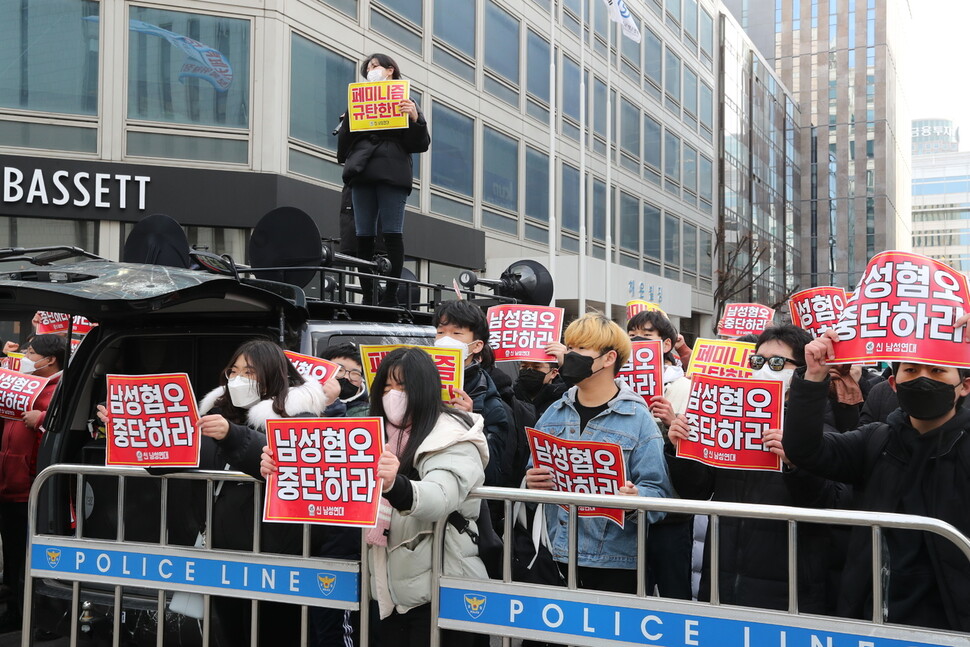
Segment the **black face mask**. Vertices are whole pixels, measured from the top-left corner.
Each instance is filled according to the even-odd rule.
[[[341,388],[338,398],[344,401],[354,398],[361,391],[360,387],[355,385],[346,378],[337,378]]]
[[[586,356],[574,351],[571,351],[565,354],[562,364],[559,369],[559,375],[565,383],[571,386],[578,384],[600,370],[593,371],[592,366],[595,360],[603,356],[592,357]]]
[[[923,376],[909,381],[896,383],[896,391],[900,408],[911,417],[920,420],[930,420],[942,417],[955,407],[954,392],[956,388],[960,386],[946,383]]]
[[[517,382],[522,391],[528,395],[533,396],[537,394],[543,386],[546,374],[536,369],[522,369],[519,373]]]

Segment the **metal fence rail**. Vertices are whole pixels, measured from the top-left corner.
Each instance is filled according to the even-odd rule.
[[[578,646],[620,645],[631,641],[643,644],[748,647],[775,645],[882,647],[964,646],[970,644],[970,635],[884,624],[882,582],[883,529],[904,529],[934,533],[957,546],[970,563],[970,540],[951,525],[937,519],[910,515],[672,499],[594,495],[485,487],[474,490],[471,496],[504,503],[504,537],[512,537],[512,503],[519,502],[569,506],[567,588],[530,585],[511,581],[511,541],[504,542],[502,580],[481,581],[452,577],[442,572],[443,523],[436,528],[432,617],[440,619],[432,637],[432,647],[440,645],[440,628],[501,635],[505,646],[511,637],[556,642]],[[873,541],[872,562],[873,620],[868,622],[802,614],[798,612],[797,523],[811,523],[870,527]],[[788,522],[788,612],[720,605],[719,597],[719,552],[721,516]],[[688,602],[647,596],[645,571],[646,511],[709,515],[710,569],[710,602]],[[637,595],[630,595],[577,589],[578,507],[595,506],[635,511],[638,532]],[[679,637],[673,641],[667,629],[671,623],[678,626]]]
[[[32,487],[28,507],[29,537],[23,617],[23,647],[33,644],[32,626],[34,578],[71,581],[71,644],[78,644],[81,609],[81,583],[99,585],[103,589],[95,595],[102,599],[110,593],[113,603],[112,645],[121,645],[122,621],[127,604],[125,589],[156,590],[155,610],[157,622],[156,645],[162,646],[168,592],[182,591],[202,596],[201,645],[210,645],[210,595],[251,600],[251,646],[258,645],[259,601],[275,601],[301,605],[301,646],[308,645],[308,607],[320,607],[361,611],[361,638],[367,643],[368,629],[369,592],[365,549],[361,561],[329,559],[311,555],[309,525],[303,525],[302,554],[294,556],[260,552],[262,482],[235,471],[196,471],[153,476],[141,468],[64,464],[49,467],[38,475]],[[205,528],[212,528],[213,506],[220,483],[251,482],[254,500],[252,525],[253,543],[252,551],[216,550],[207,542],[201,547],[174,545],[168,541],[169,483],[176,480],[205,482]],[[126,483],[132,479],[158,479],[160,488],[158,508],[160,530],[158,543],[126,541],[125,507]],[[117,479],[117,524],[114,540],[85,537],[85,487],[91,477],[112,477]],[[72,534],[38,534],[38,506],[43,488],[64,485],[50,480],[58,476],[73,480],[73,500],[78,507]]]

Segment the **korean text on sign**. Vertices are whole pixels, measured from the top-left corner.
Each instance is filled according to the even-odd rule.
[[[653,395],[663,395],[663,364],[662,341],[658,340],[632,341],[632,351],[630,359],[619,372],[618,377],[626,382],[631,388],[648,402]]]
[[[199,466],[201,434],[197,425],[199,417],[194,395],[188,376],[184,373],[153,375],[107,375],[108,398],[106,403],[108,412],[106,465],[125,465],[167,467],[185,466],[195,467]]]
[[[752,370],[748,363],[748,358],[754,351],[754,343],[723,340],[698,339],[695,344],[688,369],[686,373],[688,377],[699,374],[732,378],[751,376]]]
[[[47,311],[37,311],[38,322],[36,329],[36,334],[49,334],[66,333],[69,327],[69,321],[72,334],[82,335],[88,333],[93,328],[94,324],[84,317],[79,315],[72,316],[67,314]]]
[[[780,458],[763,446],[763,435],[768,429],[782,429],[783,383],[771,380],[733,380],[696,374],[692,379],[692,386],[685,413],[689,426],[689,439],[678,442],[677,456],[696,460],[716,467],[738,469],[778,471],[782,468]]]
[[[526,427],[533,467],[547,467],[553,475],[557,491],[594,494],[617,494],[626,481],[624,455],[619,445],[601,442],[573,441],[560,438]],[[577,509],[580,517],[605,517],[623,527],[625,514],[621,509],[584,506]]]
[[[889,361],[904,361],[970,368],[970,345],[963,343],[967,329],[953,325],[970,307],[970,293],[965,275],[944,264],[919,254],[890,251],[878,254],[872,258],[835,328],[840,340],[834,344],[835,356],[829,363]]]
[[[791,296],[788,302],[791,315],[792,322],[817,337],[830,328],[834,328],[845,306],[846,300],[846,294],[843,288],[830,286],[821,286],[800,291]]]
[[[626,314],[627,320],[632,319],[635,315],[645,311],[658,311],[666,316],[666,314],[658,304],[643,300],[630,300],[626,304]]]
[[[328,381],[339,370],[339,365],[324,359],[297,353],[290,351],[283,352],[287,358],[295,367],[301,376],[314,378],[321,383]]]
[[[390,80],[386,81],[354,83],[348,85],[348,123],[351,132],[362,131],[407,128],[409,116],[399,109],[400,102],[409,98],[409,80]]]
[[[718,335],[726,337],[738,337],[749,334],[759,334],[773,322],[774,309],[759,304],[749,303],[736,303],[726,305],[721,319],[718,325]]]
[[[15,352],[7,352],[5,357],[0,360],[0,367],[14,371],[20,371],[21,359],[24,357],[23,353]]]
[[[487,315],[489,329],[490,345],[494,351],[496,361],[520,361],[555,362],[555,358],[547,354],[544,349],[549,343],[559,341],[562,330],[564,309],[556,307],[520,305],[501,305],[488,308]]]
[[[0,418],[20,420],[25,412],[33,409],[36,401],[48,381],[47,378],[24,374],[10,369],[2,368],[0,372]]]
[[[449,402],[455,397],[456,391],[463,388],[464,370],[461,349],[453,348],[442,348],[430,346],[394,345],[360,345],[361,361],[368,389],[370,390],[379,365],[386,355],[399,348],[418,348],[429,354],[437,367],[442,383],[442,399]]]
[[[277,522],[293,522],[364,527],[375,527],[380,500],[380,482],[376,476],[377,465],[383,449],[383,419],[379,417],[359,418],[284,419],[267,421],[267,442],[279,468],[267,481],[263,520]]]

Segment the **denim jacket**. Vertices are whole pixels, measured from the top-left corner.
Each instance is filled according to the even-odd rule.
[[[571,440],[606,442],[620,445],[625,459],[626,479],[635,484],[641,496],[670,497],[673,492],[663,451],[663,438],[643,399],[620,380],[615,380],[621,391],[609,404],[607,409],[589,421],[583,433],[579,433],[580,417],[575,408],[577,387],[570,388],[561,399],[551,405],[536,424],[538,430],[551,435]],[[637,527],[635,515],[627,515],[623,529],[613,521],[600,517],[580,517],[578,533],[578,565],[602,568],[635,569],[637,556]],[[558,506],[545,506],[546,521],[549,529],[550,549],[555,561],[566,562],[568,558],[568,512]],[[649,523],[655,523],[665,517],[663,512],[652,511],[645,514]]]

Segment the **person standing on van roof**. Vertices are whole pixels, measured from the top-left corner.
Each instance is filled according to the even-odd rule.
[[[0,536],[2,540],[4,584],[11,588],[11,596],[7,603],[7,612],[0,617],[0,633],[20,630],[24,588],[25,558],[27,549],[28,521],[27,501],[31,486],[37,471],[37,457],[47,409],[59,381],[66,358],[67,340],[62,335],[47,334],[33,337],[28,343],[21,362],[21,372],[48,379],[32,410],[24,413],[21,420],[6,420],[3,424],[2,440],[0,444]]]
[[[350,186],[357,238],[358,254],[362,259],[371,260],[375,250],[378,220],[382,225],[384,242],[391,266],[389,279],[401,278],[404,261],[403,229],[406,201],[412,189],[413,179],[412,154],[427,152],[431,143],[426,119],[413,100],[408,98],[399,102],[399,109],[408,115],[408,128],[401,129],[351,132],[345,118],[339,128],[337,154],[337,162],[344,164],[343,181]],[[359,74],[370,82],[402,79],[399,65],[388,54],[376,53],[363,60]],[[397,282],[389,280],[379,305],[397,307]],[[364,303],[373,303],[373,280],[362,279],[361,286],[364,291]]]

